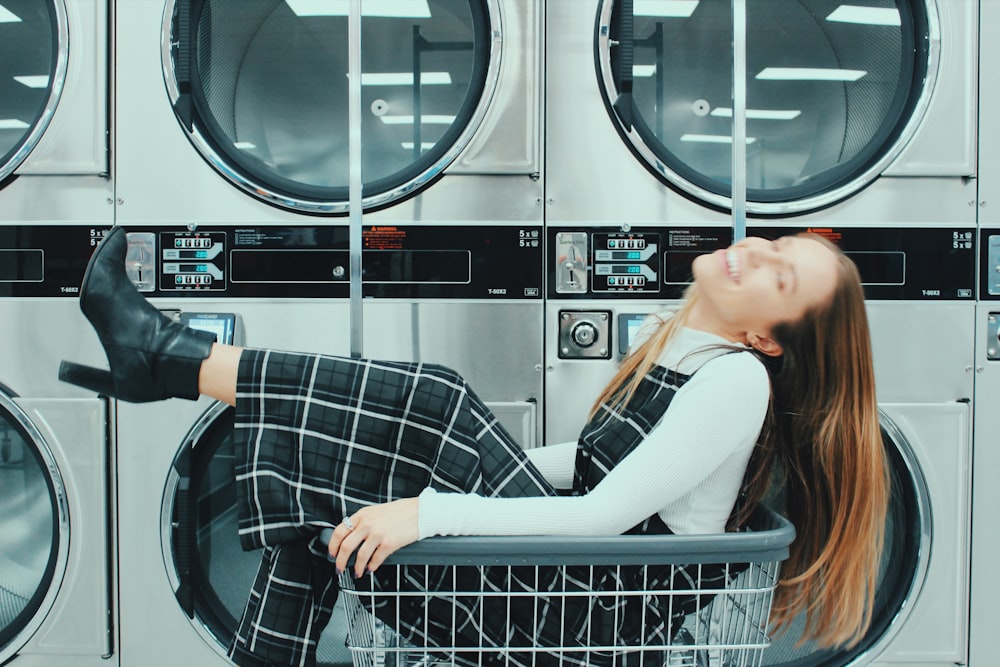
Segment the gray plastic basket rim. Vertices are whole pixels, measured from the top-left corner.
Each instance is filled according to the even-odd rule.
[[[795,529],[787,519],[768,509],[757,509],[748,523],[750,531],[715,534],[683,535],[625,535],[600,537],[538,536],[469,536],[428,538],[399,549],[386,560],[387,564],[412,565],[547,565],[646,565],[780,562],[788,558],[790,545],[795,537]],[[329,541],[332,529],[324,529],[319,537],[325,544]]]

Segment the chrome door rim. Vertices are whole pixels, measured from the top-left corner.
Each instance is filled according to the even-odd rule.
[[[64,582],[68,564],[69,552],[70,525],[69,506],[65,485],[55,456],[44,436],[26,413],[13,398],[0,390],[0,412],[10,415],[18,426],[28,438],[41,459],[55,495],[55,501],[58,542],[56,546],[55,563],[51,579],[42,602],[32,617],[18,633],[4,647],[0,647],[0,665],[19,652],[41,626],[54,605]]]
[[[388,191],[367,196],[361,202],[365,210],[384,207],[415,193],[441,174],[469,144],[480,128],[496,93],[501,67],[503,40],[503,14],[500,0],[484,0],[490,24],[490,54],[482,96],[464,130],[439,159],[410,181]],[[234,169],[209,143],[196,125],[190,132],[181,127],[200,154],[214,169],[242,191],[273,206],[305,214],[324,215],[345,215],[349,209],[349,201],[314,201],[290,197],[248,177]],[[165,85],[171,107],[175,104],[180,94],[171,53],[171,26],[176,2],[185,0],[167,0],[162,18],[161,35],[161,59]]]
[[[12,174],[27,158],[37,145],[48,128],[61,98],[66,82],[69,54],[69,35],[67,13],[63,0],[50,0],[55,11],[57,38],[58,43],[54,70],[50,82],[48,99],[41,115],[18,149],[5,164],[0,165],[0,183]]]
[[[882,174],[907,146],[922,124],[935,89],[940,66],[941,34],[938,0],[923,0],[927,16],[927,72],[920,95],[903,129],[890,148],[876,161],[845,184],[817,195],[786,202],[768,202],[746,201],[746,213],[764,216],[780,216],[804,213],[825,208],[843,200],[866,187]],[[640,156],[647,167],[654,170],[664,179],[691,197],[717,208],[731,210],[733,199],[707,190],[692,183],[670,168],[643,139],[634,126],[626,131],[616,117],[611,120]],[[616,101],[608,98],[616,90],[610,63],[610,23],[615,0],[601,0],[597,23],[597,56],[602,95],[610,106]]]

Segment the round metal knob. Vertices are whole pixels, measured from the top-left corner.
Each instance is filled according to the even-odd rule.
[[[583,321],[576,324],[571,331],[571,338],[576,345],[582,348],[586,348],[592,346],[598,338],[598,330],[591,322]]]

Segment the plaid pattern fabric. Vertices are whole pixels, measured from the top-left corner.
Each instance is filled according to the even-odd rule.
[[[242,665],[314,665],[316,643],[336,598],[334,569],[326,560],[325,545],[308,541],[324,527],[332,527],[363,506],[417,495],[429,485],[437,490],[497,496],[535,496],[555,493],[492,414],[456,372],[437,365],[372,361],[247,349],[240,361],[234,434],[240,541],[245,550],[265,547],[264,557],[230,651],[233,660]]]
[[[336,585],[324,545],[312,540],[322,528],[334,526],[362,506],[417,495],[425,488],[493,496],[536,496],[556,493],[459,375],[441,366],[247,350],[240,362],[234,435],[240,540],[245,549],[265,548],[262,562],[230,653],[236,663],[244,666],[314,665],[317,641],[336,601]],[[410,590],[433,593],[423,598],[378,597],[372,610],[412,643],[427,646],[583,646],[588,637],[574,635],[586,626],[592,638],[597,631],[609,643],[630,646],[641,636],[654,641],[678,628],[688,604],[664,611],[639,599],[619,598],[617,611],[563,601],[513,614],[514,624],[508,624],[506,610],[490,613],[491,597],[433,596],[456,584],[437,567],[406,567],[399,582],[380,571],[359,581],[357,587],[391,591]],[[647,435],[685,378],[655,371],[647,378],[625,412],[586,426],[579,445],[577,492],[586,492]],[[648,571],[647,576],[666,580],[633,582],[640,569],[571,568],[565,581],[530,568],[515,571],[510,582],[500,569],[486,572],[487,586],[499,591],[522,590],[534,593],[566,587],[584,590],[638,590],[643,586],[711,588],[720,575],[703,567],[701,573]],[[456,662],[481,665],[495,658],[514,665],[558,664],[559,656],[475,653],[454,657]],[[602,658],[583,654],[562,654],[562,664],[602,664]],[[670,532],[658,517],[652,517],[629,532]],[[606,664],[626,664],[621,656],[608,656]],[[479,585],[481,573],[472,569],[466,574]],[[540,596],[524,596],[524,605],[534,605]],[[440,619],[439,625],[424,625],[423,618]]]

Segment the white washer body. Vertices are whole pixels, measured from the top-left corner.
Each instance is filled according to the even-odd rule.
[[[120,224],[284,224],[325,220],[262,202],[220,174],[229,170],[224,164],[215,170],[191,142],[172,108],[167,82],[172,78],[169,58],[165,61],[163,50],[170,28],[169,6],[162,0],[131,0],[117,4],[117,54],[117,219]],[[365,215],[365,224],[453,221],[538,221],[542,215],[541,150],[541,3],[537,0],[486,0],[502,20],[495,86],[482,94],[488,102],[478,127],[462,151],[420,193]],[[346,216],[325,218],[330,224],[347,226]]]
[[[32,477],[28,468],[35,467],[28,452],[18,447],[18,442],[37,453],[38,463],[46,471],[55,521],[53,535],[46,537],[44,522],[33,526],[34,536],[28,539],[15,530],[26,521],[20,515],[5,516],[3,523],[11,552],[3,553],[4,589],[12,595],[39,596],[40,603],[29,618],[20,617],[3,631],[14,633],[0,648],[0,657],[8,664],[20,667],[93,667],[118,664],[115,628],[113,537],[109,518],[110,492],[109,471],[111,467],[107,402],[97,398],[42,398],[12,397],[5,393],[1,398],[5,428],[20,422],[20,432],[5,432],[8,446],[13,438],[15,455],[2,466],[4,506],[15,509]],[[41,580],[34,579],[25,567],[17,565],[17,555],[27,540],[48,542],[51,548],[49,561],[52,571]],[[30,498],[24,512],[39,511],[38,497]],[[18,583],[36,583],[41,587],[26,591]]]
[[[563,0],[549,0],[546,6],[546,216],[547,224],[627,224],[731,225],[731,212],[711,209],[692,196],[682,195],[653,175],[622,138],[604,105],[595,61],[597,4]],[[795,217],[797,224],[830,225],[857,223],[880,224],[884,220],[949,220],[963,207],[974,208],[975,186],[966,179],[976,174],[976,104],[978,24],[978,2],[931,2],[940,18],[939,57],[935,87],[912,138],[892,164],[872,184],[836,204]],[[731,58],[728,43],[720,44],[717,56],[723,62]]]
[[[976,343],[975,280],[971,278],[961,300],[869,300],[878,396],[886,428],[904,439],[918,477],[924,478],[923,511],[928,513],[920,532],[927,531],[919,571],[897,617],[862,654],[825,664],[961,665],[968,660],[970,523],[971,517],[972,420],[975,409],[973,358]],[[566,231],[658,234],[663,246],[670,231],[720,234],[720,247],[730,241],[722,232],[734,223],[728,207],[713,206],[653,175],[615,125],[602,97],[596,33],[601,3],[549,0],[546,6],[546,222],[551,242],[554,226]],[[977,136],[978,23],[980,2],[931,2],[940,28],[927,38],[936,45],[936,81],[907,143],[868,185],[829,205],[784,217],[755,218],[748,204],[747,235],[757,227],[828,231],[893,227],[903,239],[912,230],[953,228],[974,245],[977,221],[976,156]],[[555,442],[575,437],[591,399],[613,373],[613,364],[589,358],[563,358],[566,345],[558,331],[567,311],[606,312],[612,324],[621,314],[651,312],[669,305],[638,296],[588,293],[559,298],[550,287],[546,309],[546,441]],[[718,57],[723,63],[731,57],[728,41],[719,39]],[[612,358],[619,355],[618,327],[610,327]],[[781,664],[777,651],[765,655],[765,664]],[[974,610],[995,602],[995,596],[984,596]],[[546,261],[559,264],[552,248]]]
[[[1000,468],[1000,452],[997,435],[1000,429],[1000,359],[996,358],[1000,339],[997,334],[997,318],[1000,313],[1000,274],[997,260],[1000,255],[1000,156],[993,148],[1000,139],[1000,130],[994,121],[1000,110],[1000,90],[989,66],[1000,58],[1000,44],[992,38],[1000,24],[1000,4],[987,0],[980,3],[981,19],[980,61],[983,65],[980,78],[978,202],[981,253],[980,303],[977,311],[975,348],[976,394],[973,511],[971,621],[969,666],[989,667],[1000,653],[1000,635],[996,632],[997,602],[1000,597],[1000,582],[994,573],[994,565],[1000,546],[1000,534],[996,522],[996,508],[1000,506],[1000,485],[996,484],[995,474]]]

